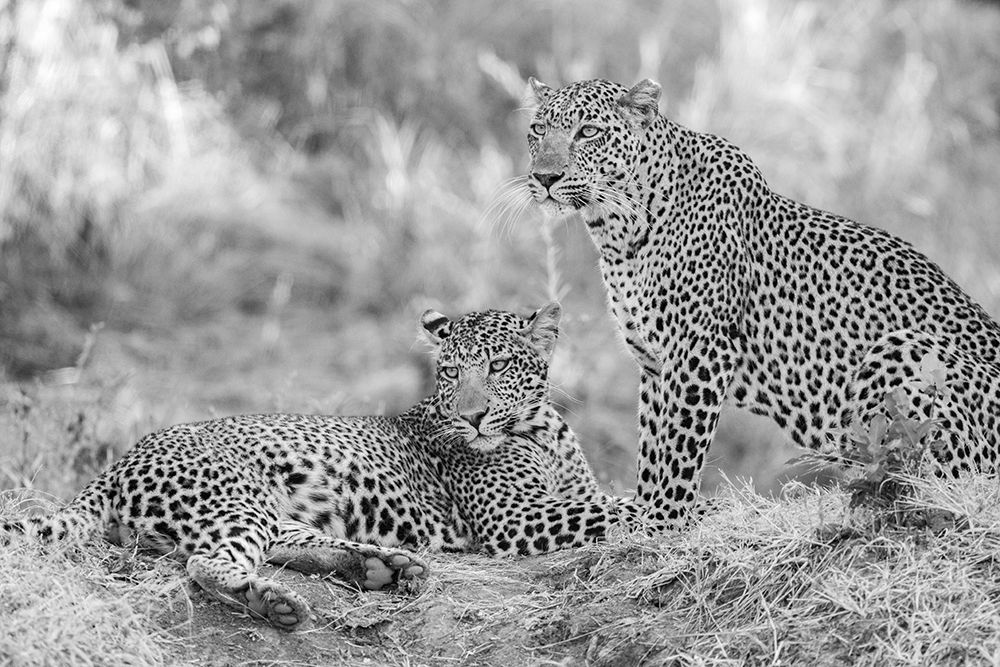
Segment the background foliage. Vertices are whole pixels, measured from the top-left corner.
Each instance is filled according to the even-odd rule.
[[[453,314],[489,306],[526,310],[558,296],[567,311],[554,375],[558,396],[605,482],[632,486],[636,373],[605,312],[594,252],[583,230],[572,222],[546,230],[536,210],[508,216],[494,207],[496,188],[526,166],[522,96],[529,73],[555,85],[594,75],[629,83],[649,75],[664,85],[663,112],[691,128],[722,134],[751,153],[777,191],[887,229],[924,250],[995,315],[1000,311],[1000,13],[994,4],[954,0],[824,2],[781,0],[633,2],[418,0],[312,2],[212,0],[0,0],[0,363],[4,380],[0,427],[0,487],[30,485],[64,497],[144,431],[175,421],[246,411],[396,412],[416,400],[431,382],[426,354],[415,344],[417,315],[429,306]],[[773,427],[743,415],[728,415],[712,454],[723,469],[773,484],[786,451]]]

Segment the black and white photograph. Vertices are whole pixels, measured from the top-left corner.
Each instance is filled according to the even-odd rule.
[[[1000,666],[1000,1],[977,0],[0,0],[0,666],[264,666]]]

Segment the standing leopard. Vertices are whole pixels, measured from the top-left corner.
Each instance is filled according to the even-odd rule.
[[[658,114],[660,86],[647,79],[630,89],[607,80],[588,80],[553,89],[531,78],[535,109],[527,137],[530,159],[527,183],[530,195],[550,218],[579,212],[600,255],[600,266],[612,313],[629,350],[640,368],[637,500],[647,507],[647,519],[669,528],[681,526],[691,506],[724,402],[770,417],[800,446],[836,453],[833,431],[881,413],[887,391],[912,385],[925,358],[936,359],[945,366],[950,397],[933,409],[948,447],[937,456],[947,472],[970,468],[995,471],[1000,437],[1000,326],[926,256],[887,232],[799,203],[772,191],[748,155],[724,139],[684,128]],[[913,406],[927,416],[931,404],[911,390]]]
[[[146,436],[62,509],[50,516],[19,519],[0,525],[0,534],[26,533],[42,540],[81,542],[101,533],[115,543],[131,542],[178,558],[204,591],[228,604],[291,631],[310,619],[305,600],[286,586],[255,573],[264,561],[307,572],[334,573],[371,590],[428,575],[426,562],[403,548],[469,550],[478,547],[492,555],[537,554],[599,540],[618,519],[639,516],[635,504],[603,494],[572,432],[549,402],[547,369],[557,336],[560,307],[551,303],[526,319],[503,311],[474,312],[454,321],[431,310],[422,316],[423,328],[437,355],[436,392],[397,417],[334,417],[279,414],[239,416],[173,426]]]

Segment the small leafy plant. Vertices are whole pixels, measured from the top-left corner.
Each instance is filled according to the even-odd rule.
[[[887,522],[895,526],[928,527],[937,530],[954,524],[954,518],[918,509],[913,501],[917,492],[915,484],[918,480],[941,472],[939,461],[948,434],[942,430],[937,416],[943,402],[951,399],[946,367],[932,351],[923,357],[917,377],[885,394],[884,411],[874,416],[866,424],[857,419],[850,427],[836,434],[843,440],[840,456],[823,458],[826,464],[832,461],[847,472],[848,480],[844,487],[851,495],[849,507],[868,507],[877,511],[879,523]]]
[[[914,416],[914,409],[904,389],[898,388],[886,395],[884,403],[885,414],[875,415],[867,425],[857,422],[843,434],[846,439],[843,460],[847,467],[861,473],[846,484],[846,489],[851,492],[851,507],[867,505],[877,509],[891,509],[899,500],[913,497],[912,477],[933,473],[935,465],[933,457],[928,455],[943,444],[940,439],[928,440],[939,423],[932,417],[921,419]]]

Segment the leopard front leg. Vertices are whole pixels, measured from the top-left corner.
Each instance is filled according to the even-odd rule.
[[[695,504],[706,455],[715,433],[726,393],[733,378],[737,352],[729,339],[691,341],[672,363],[665,364],[659,374],[644,372],[640,379],[638,476],[636,500],[647,507],[646,519],[650,525],[663,529],[681,529],[687,522],[689,513]]]
[[[477,536],[483,549],[492,556],[536,555],[604,540],[612,526],[621,526],[628,530],[641,530],[641,516],[644,509],[632,500],[607,496],[603,502],[542,496],[531,499],[523,499],[515,505],[506,507],[476,521]]]
[[[380,590],[394,584],[404,586],[428,576],[429,568],[426,562],[409,551],[356,542],[333,537],[306,525],[294,522],[285,522],[277,539],[267,553],[268,563],[283,565],[305,573],[334,574],[367,590]]]

